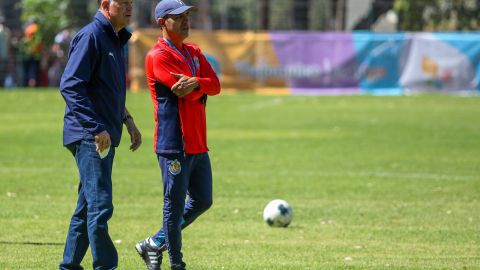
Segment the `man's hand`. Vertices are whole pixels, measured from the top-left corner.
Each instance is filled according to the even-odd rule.
[[[136,126],[133,120],[133,118],[129,117],[125,122],[125,124],[127,128],[127,130],[130,136],[131,142],[130,150],[134,151],[138,149],[140,146],[142,142],[141,134],[137,127]]]
[[[174,94],[181,98],[185,97],[187,95],[193,91],[193,90],[199,86],[198,78],[194,77],[190,77],[183,74],[169,73],[178,80],[172,87],[171,89]]]
[[[103,152],[103,151],[111,146],[111,139],[109,133],[105,130],[95,136],[96,150],[98,153]]]

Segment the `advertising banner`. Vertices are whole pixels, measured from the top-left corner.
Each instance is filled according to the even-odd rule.
[[[359,87],[365,93],[371,94],[392,95],[401,94],[403,90],[399,82],[402,71],[402,63],[406,57],[405,42],[405,38],[404,34],[382,34],[360,33],[353,33],[353,39],[355,50],[355,77],[358,78]]]
[[[415,92],[437,92],[477,94],[480,89],[480,52],[479,33],[413,33],[329,32],[271,32],[221,31],[210,32],[192,31],[186,42],[196,43],[200,47],[219,76],[223,89],[252,90],[267,93],[271,92],[300,95],[337,95],[346,94],[399,95]],[[159,29],[142,29],[134,32],[129,49],[129,66],[130,88],[135,91],[147,89],[144,70],[144,58],[149,49],[155,44],[161,33]]]
[[[436,34],[428,33],[410,34],[408,39],[408,54],[402,67],[402,73],[399,81],[402,87],[407,91],[438,91],[463,93],[479,89],[478,75],[479,73],[479,67],[480,45],[478,41],[480,35],[476,34],[456,33],[442,33]]]
[[[354,76],[356,68],[355,61],[355,52],[352,40],[352,35],[348,33],[294,33],[270,33],[270,40],[273,45],[276,56],[279,62],[279,66],[273,68],[278,71],[279,78],[283,78],[292,94],[351,94],[359,91],[358,84],[358,79]]]

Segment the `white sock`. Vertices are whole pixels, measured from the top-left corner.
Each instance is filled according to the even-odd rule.
[[[150,236],[148,239],[147,237],[148,242],[151,246],[159,248],[158,247],[158,246],[153,240]]]

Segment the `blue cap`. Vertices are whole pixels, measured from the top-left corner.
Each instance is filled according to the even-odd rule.
[[[162,0],[156,5],[155,12],[155,20],[157,20],[161,18],[163,18],[167,15],[172,14],[174,15],[181,14],[189,10],[196,11],[198,9],[194,6],[187,6],[183,1],[179,0]]]

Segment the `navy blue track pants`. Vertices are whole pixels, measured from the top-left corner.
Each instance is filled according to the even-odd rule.
[[[182,239],[181,230],[190,224],[212,205],[212,174],[210,161],[208,152],[197,154],[157,154],[158,160],[162,172],[162,176],[164,197],[163,220],[163,228],[158,231],[152,238],[157,243],[166,243],[171,263],[177,264],[182,262],[182,255],[181,251],[182,243]],[[188,199],[185,203],[185,201],[188,194]]]

